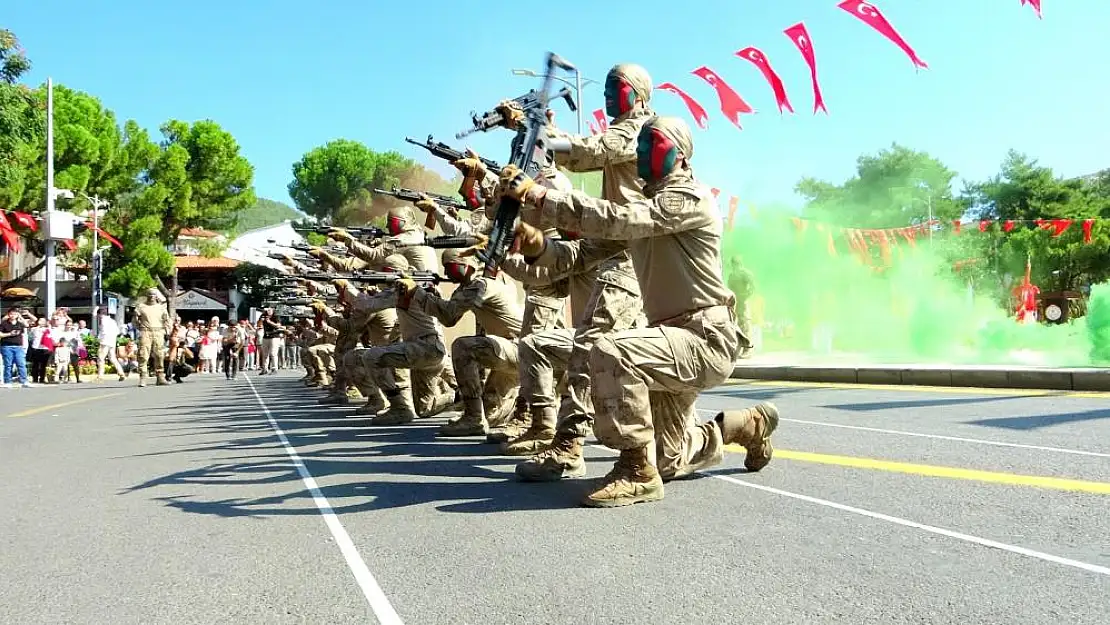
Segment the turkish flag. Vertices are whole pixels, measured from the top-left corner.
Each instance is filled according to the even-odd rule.
[[[596,119],[599,130],[603,132],[608,129],[608,122],[607,118],[603,109],[598,109],[593,112],[594,119]]]
[[[1041,7],[1041,0],[1022,0],[1022,5],[1024,6],[1027,4],[1031,5],[1034,9],[1039,19],[1043,19]]]
[[[20,247],[18,235],[11,226],[4,211],[0,211],[0,238],[6,245],[9,251],[14,252],[19,251]]]
[[[782,81],[773,69],[764,53],[756,47],[748,47],[736,52],[735,55],[750,61],[759,69],[772,88],[776,99],[776,103],[781,114],[784,108],[793,114],[794,110],[789,101]]]
[[[742,129],[738,116],[743,113],[754,113],[754,109],[747,103],[710,68],[703,66],[691,72],[695,75],[703,79],[717,91],[722,113],[738,128]]]
[[[600,132],[599,131],[596,125],[591,121],[587,120],[587,125],[591,133],[591,135],[596,135]]]
[[[37,224],[35,218],[29,214],[13,211],[10,213],[17,223],[33,231],[37,231]]]
[[[686,93],[671,82],[666,82],[657,86],[656,89],[670,92],[678,96],[682,99],[698,127],[703,130],[707,128],[708,116],[706,111],[699,103]]]
[[[876,6],[863,0],[845,0],[838,5],[842,9],[850,13],[874,29],[903,50],[915,66],[921,68],[928,68],[927,64],[918,57],[916,53],[893,27]]]
[[[111,235],[102,229],[98,227],[94,229],[99,235],[107,240],[112,244],[116,246],[122,250],[123,248],[122,244],[116,239]],[[89,221],[85,221],[86,226],[93,230],[94,227],[93,222]]]
[[[824,103],[818,80],[816,60],[811,38],[803,22],[799,22],[783,31],[794,43],[798,48],[810,69],[812,85],[814,96],[814,115],[820,109],[828,113]]]

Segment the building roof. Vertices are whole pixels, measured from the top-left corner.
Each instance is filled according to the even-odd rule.
[[[199,228],[186,228],[180,231],[179,236],[183,237],[204,238],[215,238],[221,236],[219,233]]]
[[[199,256],[175,256],[175,268],[182,269],[212,270],[215,269],[233,269],[239,265],[240,261],[224,257],[210,258]]]

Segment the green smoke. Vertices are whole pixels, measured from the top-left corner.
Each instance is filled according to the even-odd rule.
[[[832,352],[851,355],[851,362],[916,362],[1082,366],[1101,356],[1110,361],[1110,286],[1097,287],[1087,319],[1060,325],[1017,324],[1012,311],[1003,307],[994,293],[970,291],[967,280],[953,271],[951,262],[942,258],[944,242],[939,234],[932,244],[919,234],[915,247],[903,240],[891,249],[891,267],[880,273],[862,263],[839,234],[834,239],[836,256],[829,253],[828,235],[811,223],[800,233],[786,214],[759,214],[759,218],[740,225],[725,234],[722,246],[727,274],[734,258],[755,275],[755,297],[763,300],[763,352],[821,352],[813,337],[815,333],[832,332]],[[749,301],[749,311],[759,317],[756,302]]]

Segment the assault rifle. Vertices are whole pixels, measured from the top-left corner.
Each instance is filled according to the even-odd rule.
[[[313,228],[294,228],[296,232],[321,234],[326,236],[338,230],[344,230],[359,238],[377,238],[389,236],[387,232],[374,226],[356,227],[318,226]]]
[[[311,274],[303,277],[309,280],[328,281],[342,279],[363,284],[371,284],[380,285],[391,284],[405,278],[411,279],[420,284],[429,284],[434,285],[453,281],[447,277],[428,271],[395,272],[391,271],[373,271],[348,274]]]
[[[397,247],[416,247],[421,246],[436,249],[463,249],[473,247],[479,245],[483,240],[482,238],[470,236],[439,236],[435,237],[427,237],[424,241],[417,243],[407,243],[398,244]]]
[[[527,116],[534,111],[539,111],[541,117],[546,121],[546,112],[549,101],[558,98],[563,98],[572,112],[578,110],[569,88],[565,87],[557,93],[550,95],[545,91],[532,90],[527,93],[512,100]],[[473,127],[456,134],[456,139],[460,139],[477,132],[485,132],[495,127],[502,126],[505,119],[503,114],[496,108],[480,115],[475,112],[471,112]]]
[[[463,201],[444,195],[428,192],[418,191],[406,188],[393,187],[393,190],[373,189],[374,193],[388,195],[401,200],[416,202],[426,196],[441,206],[446,208],[449,214],[456,216],[458,210],[469,208]],[[435,227],[435,217],[433,213],[429,212],[426,219],[425,227],[431,229]]]
[[[545,64],[544,80],[540,91],[536,93],[535,102],[525,109],[525,115],[513,145],[511,163],[528,175],[535,176],[538,172],[538,165],[545,163],[548,158],[547,140],[541,136],[547,123],[546,114],[549,93],[553,82],[556,68],[576,72],[576,67],[549,51]],[[495,277],[515,238],[515,230],[518,222],[521,205],[518,200],[503,195],[500,199],[497,211],[493,221],[486,249],[478,252],[478,256],[485,264],[483,274],[487,277]],[[565,89],[555,97],[562,96]]]
[[[405,141],[412,144],[425,148],[433,155],[441,159],[453,162],[461,159],[465,157],[464,153],[454,149],[442,142],[435,142],[432,135],[429,135],[425,143],[421,143],[406,137]],[[486,167],[492,171],[498,172],[503,168],[498,162],[483,157],[478,158]]]

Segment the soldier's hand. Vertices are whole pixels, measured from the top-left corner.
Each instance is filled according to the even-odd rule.
[[[484,177],[488,171],[485,165],[480,159],[478,153],[470,148],[466,148],[464,158],[451,162],[458,169],[467,177],[477,178]]]
[[[327,308],[325,303],[321,300],[313,300],[310,304],[310,306],[315,312],[320,313],[324,312]]]
[[[437,208],[437,204],[426,195],[422,194],[421,199],[415,202],[414,206],[425,213],[429,213],[434,212]]]
[[[556,128],[555,119],[555,112],[550,109],[545,110],[545,115],[547,122],[548,127],[552,128]]]
[[[495,109],[503,118],[501,124],[504,127],[511,130],[516,129],[524,119],[525,115],[523,110],[518,103],[512,100],[502,100]]]
[[[327,234],[328,237],[339,241],[346,242],[351,242],[355,239],[350,233],[343,229],[335,228],[337,229],[330,230]]]
[[[417,287],[416,282],[410,278],[400,278],[394,282],[395,289],[402,294],[414,291]]]
[[[336,289],[345,290],[350,287],[350,283],[348,280],[341,278],[332,280],[332,283],[338,288]]]
[[[314,258],[318,259],[322,257],[323,251],[321,248],[313,246],[308,248],[307,253]]]
[[[546,238],[542,230],[522,221],[517,226],[515,230],[515,239],[512,247],[512,251],[520,253],[527,259],[535,259],[542,255],[546,247]]]
[[[524,204],[538,204],[546,194],[546,189],[514,165],[508,165],[501,171],[500,186],[502,195],[510,197]]]
[[[476,234],[475,237],[479,240],[476,244],[463,250],[459,254],[460,257],[470,257],[476,255],[478,251],[485,250],[488,244],[488,237],[481,234]]]

